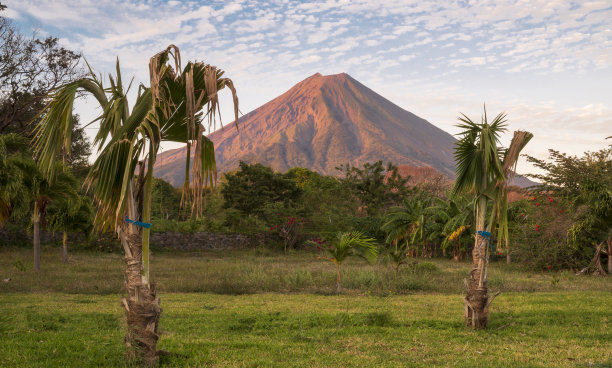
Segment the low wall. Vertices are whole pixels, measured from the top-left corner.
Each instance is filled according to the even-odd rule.
[[[253,235],[239,234],[213,233],[206,232],[184,233],[173,232],[157,233],[151,233],[150,241],[152,245],[162,248],[182,250],[219,249],[228,249],[251,248],[268,243],[275,240],[275,235],[269,233],[251,234]],[[17,230],[0,229],[0,246],[14,245],[19,246],[31,244],[32,240],[32,234],[21,229]],[[61,245],[62,241],[62,233],[57,232],[53,233],[42,231],[40,233],[41,244],[46,245]],[[85,241],[84,235],[80,233],[70,233],[67,240],[71,244],[80,244]]]
[[[192,234],[172,232],[167,232],[163,233],[151,233],[151,244],[158,247],[163,248],[182,250],[217,249],[227,249],[250,248],[265,244],[274,240],[275,236],[271,234],[264,233],[248,235],[244,234],[233,234],[219,233],[197,232]]]

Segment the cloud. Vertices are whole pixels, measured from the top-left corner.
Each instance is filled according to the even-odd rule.
[[[596,97],[612,95],[612,21],[612,8],[609,1],[572,2],[557,0],[485,0],[472,2],[428,0],[325,0],[294,3],[286,1],[227,1],[223,2],[142,0],[58,0],[51,2],[22,0],[11,2],[5,14],[26,30],[39,27],[41,34],[59,34],[64,45],[82,52],[98,71],[113,71],[115,58],[118,54],[126,75],[135,75],[137,82],[148,83],[148,58],[171,43],[179,45],[185,59],[199,59],[220,66],[233,78],[249,92],[265,85],[265,91],[278,94],[314,71],[349,72],[365,83],[375,83],[388,95],[410,96],[418,113],[441,124],[453,120],[456,111],[467,111],[466,106],[478,106],[492,94],[498,100],[500,109],[506,109],[525,119],[537,117],[539,121],[562,121],[570,124],[567,129],[557,126],[551,135],[560,142],[566,142],[571,134],[578,134],[563,114],[593,127],[600,134],[602,123],[609,124],[609,105],[602,105]],[[537,90],[540,95],[556,95],[562,102],[549,106],[528,99],[505,104],[511,99],[498,96],[499,86],[509,83],[507,96],[517,89]],[[592,86],[598,92],[586,92],[570,99],[563,99],[561,89],[547,89],[547,81],[570,79],[575,84]],[[276,96],[254,92],[252,97],[242,97],[248,107]],[[582,138],[585,144],[592,144],[596,138]],[[570,83],[565,94],[571,95],[573,87]]]

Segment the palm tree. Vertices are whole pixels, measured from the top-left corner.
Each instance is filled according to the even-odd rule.
[[[76,201],[78,197],[78,182],[71,174],[62,170],[60,163],[54,163],[57,169],[53,171],[51,177],[45,177],[41,172],[37,164],[31,159],[21,161],[17,164],[22,173],[22,181],[30,203],[31,219],[33,235],[34,268],[36,272],[40,272],[40,226],[46,223],[47,211],[49,204],[57,202],[67,202]]]
[[[33,245],[34,267],[36,272],[40,271],[40,225],[45,223],[46,211],[49,203],[74,200],[77,196],[77,183],[75,178],[68,173],[54,171],[52,177],[43,176],[39,168],[33,160],[25,138],[15,134],[0,135],[0,224],[4,224],[13,213],[15,209],[20,207],[22,215],[30,212],[33,235]],[[54,163],[54,167],[62,167],[60,163]]]
[[[467,237],[468,229],[473,225],[473,216],[474,200],[471,200],[464,196],[457,194],[446,199],[437,198],[435,205],[431,207],[437,222],[441,224],[440,234],[442,238],[442,248],[445,250],[452,246],[452,252],[453,260],[457,261],[462,258],[464,251],[463,246],[467,238],[471,239],[471,236]]]
[[[365,237],[363,233],[359,232],[343,232],[337,234],[335,241],[328,245],[324,245],[310,241],[309,243],[319,247],[327,253],[328,257],[317,257],[320,259],[325,259],[331,261],[336,266],[337,276],[337,292],[339,295],[342,291],[341,276],[341,266],[344,260],[351,256],[356,256],[365,259],[368,263],[373,264],[377,258],[377,247],[375,239]]]
[[[48,228],[54,231],[62,231],[63,235],[62,248],[62,259],[64,263],[68,263],[68,259],[67,236],[68,232],[82,232],[86,234],[91,230],[92,226],[93,209],[89,198],[84,196],[79,195],[76,201],[72,200],[63,200],[50,205],[48,212]]]
[[[412,197],[403,201],[403,206],[398,206],[390,208],[381,227],[382,230],[388,233],[386,243],[394,243],[405,242],[407,250],[414,245],[413,252],[418,253],[417,243],[422,243],[423,247],[423,256],[425,256],[425,246],[427,238],[426,233],[426,229],[428,225],[426,219],[428,203],[429,199],[423,194]]]
[[[134,358],[147,365],[155,365],[158,353],[156,346],[159,336],[158,327],[161,310],[150,275],[149,246],[153,169],[161,142],[168,141],[188,143],[188,152],[194,152],[193,164],[190,163],[190,154],[186,155],[185,191],[192,216],[200,216],[203,210],[202,201],[204,186],[214,184],[215,170],[214,145],[204,134],[203,121],[208,121],[209,131],[214,127],[218,110],[218,91],[226,87],[232,92],[236,125],[238,118],[238,102],[232,80],[222,77],[223,71],[202,62],[190,62],[182,69],[179,49],[171,44],[167,49],[153,56],[149,64],[150,86],[139,85],[137,98],[130,113],[118,62],[115,77],[109,76],[110,87],[105,88],[92,71],[89,76],[65,85],[53,92],[50,102],[42,113],[35,137],[36,156],[48,176],[54,171],[52,163],[62,150],[69,153],[69,145],[72,122],[72,106],[77,92],[84,91],[92,94],[103,108],[99,130],[94,141],[100,152],[86,179],[86,185],[93,193],[97,209],[94,225],[98,229],[116,231],[124,249],[127,267],[125,284],[127,296],[121,300],[126,312],[128,331],[125,340],[128,350],[128,358]]]
[[[405,242],[400,242],[399,245],[397,240],[393,240],[394,248],[390,249],[389,253],[389,257],[393,263],[394,268],[396,277],[399,273],[399,269],[402,264],[406,263],[408,256],[407,247]]]
[[[486,109],[480,123],[476,123],[463,114],[459,119],[462,123],[457,125],[464,130],[460,134],[461,138],[456,144],[455,159],[457,163],[456,180],[453,192],[457,193],[469,190],[475,192],[475,245],[472,253],[473,263],[469,282],[465,280],[467,294],[465,300],[465,322],[473,328],[487,328],[489,321],[489,307],[495,296],[489,299],[487,285],[488,246],[492,230],[497,229],[496,221],[500,222],[500,235],[504,236],[504,225],[507,230],[507,207],[505,193],[506,186],[513,174],[520,152],[532,137],[531,133],[520,131],[516,131],[509,148],[505,151],[499,148],[499,134],[506,130],[506,115],[500,112],[489,125]],[[487,211],[487,204],[489,200],[493,201],[493,209],[490,214],[488,223],[486,223]]]

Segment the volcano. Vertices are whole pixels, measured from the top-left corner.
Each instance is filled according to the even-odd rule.
[[[225,172],[236,169],[240,160],[250,163],[259,162],[281,172],[296,166],[307,168],[325,175],[339,175],[337,167],[347,163],[356,166],[381,160],[399,165],[430,166],[448,177],[454,177],[453,146],[456,140],[449,134],[421,118],[399,107],[345,73],[325,76],[317,73],[302,81],[280,96],[245,115],[239,121],[239,131],[230,125],[209,135],[215,146],[218,172]],[[155,175],[179,187],[184,177],[185,147],[161,153],[155,166]]]

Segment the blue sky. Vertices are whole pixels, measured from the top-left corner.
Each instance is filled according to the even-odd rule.
[[[308,2],[286,1],[154,1],[60,0],[54,1],[8,0],[6,13],[24,32],[58,36],[66,47],[81,51],[97,72],[113,72],[115,58],[119,55],[124,76],[135,76],[135,81],[147,84],[148,58],[172,43],[180,47],[183,59],[198,59],[222,68],[234,81],[238,91],[241,111],[247,113],[282,93],[301,80],[315,73],[330,74],[345,72],[393,102],[454,135],[459,112],[478,119],[485,102],[489,113],[507,112],[511,130],[526,129],[536,135],[524,152],[544,159],[549,148],[573,154],[600,149],[611,143],[606,137],[612,135],[612,1],[505,1],[438,1],[434,0],[396,1],[328,1]],[[94,104],[85,102],[77,106],[78,112],[86,119],[95,117]],[[226,106],[222,111],[227,123],[231,118],[229,97],[221,100]],[[533,170],[523,161],[518,168],[521,173]],[[510,133],[503,137],[504,144],[509,143]]]

